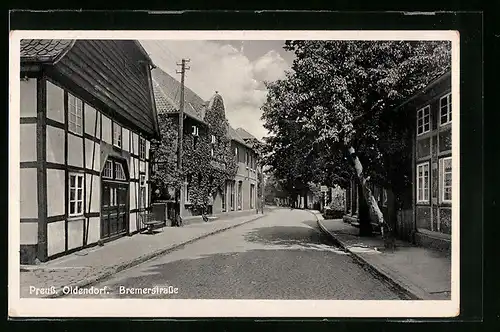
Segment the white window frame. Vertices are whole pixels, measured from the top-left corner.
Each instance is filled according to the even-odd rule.
[[[146,175],[144,174],[140,174],[139,177],[139,202],[140,206],[139,207],[140,209],[144,209],[147,208],[147,194],[146,196],[147,190]]]
[[[255,195],[255,186],[254,184],[250,184],[250,207],[252,210],[255,206],[254,193]]]
[[[417,136],[423,135],[431,130],[431,114],[430,105],[426,105],[428,106],[423,107],[418,110],[417,111]],[[419,125],[419,120],[422,119],[422,126]],[[426,124],[428,125],[428,129],[426,130],[425,131]],[[422,128],[422,132],[419,132],[420,128]],[[429,120],[427,121],[429,122],[425,122],[425,119]],[[427,114],[425,114],[426,112],[427,110]]]
[[[453,94],[449,93],[439,99],[439,111],[440,125],[442,126],[451,123],[452,119],[452,95]],[[444,123],[443,120],[443,109],[446,109],[446,120]],[[446,102],[445,107],[442,107],[441,104],[442,100],[446,100]]]
[[[231,211],[235,211],[236,209],[236,188],[235,190],[236,185],[235,181],[231,181],[230,184],[230,193],[229,197],[230,201],[230,209]]]
[[[139,157],[141,160],[145,160],[146,158],[146,139],[143,137],[139,136]]]
[[[237,210],[242,210],[243,208],[243,183],[242,181],[238,181],[237,186],[237,206]]]
[[[450,199],[445,199],[445,173],[444,165],[445,161],[450,160],[451,166],[451,171],[447,172],[446,173],[449,173],[452,177],[452,157],[450,156],[448,157],[440,158],[439,160],[440,174],[441,176],[439,190],[440,190],[440,194],[441,202],[444,203],[451,203],[452,201],[452,197],[450,197]],[[450,195],[452,196],[452,188],[453,184],[452,181],[450,186],[446,186],[450,188]]]
[[[70,93],[68,93],[68,129],[69,131],[78,135],[83,135],[83,101]],[[74,121],[72,121],[72,117],[74,117]]]
[[[82,173],[72,172],[68,174],[68,216],[73,217],[82,216],[84,212],[84,194],[83,190],[84,186],[84,174]],[[71,185],[71,178],[75,176],[75,185],[73,188]],[[75,212],[71,213],[71,205],[73,202],[75,205]],[[75,190],[75,194],[74,199],[71,199],[71,190]],[[81,187],[78,186],[78,179],[81,179]],[[81,203],[81,211],[79,211],[78,207],[78,203]],[[81,199],[78,199],[78,195],[79,191],[81,194]]]
[[[113,165],[113,161],[111,160],[106,160],[102,175],[104,177],[102,178],[107,178],[112,179],[113,177],[113,171],[114,173]]]
[[[113,145],[117,147],[122,148],[123,135],[122,132],[122,126],[121,126],[117,123],[113,121],[113,125],[112,123],[113,129]],[[118,138],[117,136],[118,133]]]
[[[116,162],[114,162],[114,172],[115,170],[114,177],[117,181],[118,180],[126,181],[127,180],[126,176],[122,163]],[[120,174],[120,178],[119,176]]]
[[[430,164],[429,162],[425,162],[423,163],[417,164],[416,169],[416,182],[417,191],[416,195],[417,203],[429,203],[430,197],[429,199],[430,193]],[[422,169],[422,175],[423,179],[422,184],[423,182],[423,188],[420,188],[419,181],[419,171],[421,167]],[[425,178],[426,180],[425,173],[425,169],[427,166],[427,185],[426,187]],[[427,192],[427,196],[425,195]]]

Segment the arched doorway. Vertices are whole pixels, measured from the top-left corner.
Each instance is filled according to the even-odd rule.
[[[101,186],[102,190],[101,203],[101,239],[107,239],[127,234],[129,219],[129,175],[127,165],[124,161],[112,158],[108,158],[102,172],[102,181]]]

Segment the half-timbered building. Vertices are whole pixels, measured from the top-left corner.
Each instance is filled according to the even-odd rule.
[[[401,169],[401,173],[409,176],[413,179],[412,185],[407,188],[396,212],[394,196],[391,190],[372,184],[371,189],[386,220],[396,216],[396,230],[398,236],[422,246],[431,247],[442,250],[451,250],[451,237],[452,171],[452,147],[451,132],[452,116],[451,71],[447,71],[433,80],[423,89],[419,91],[396,108],[396,112],[402,112],[407,118],[407,126],[412,134],[411,143],[411,162],[406,169]],[[343,220],[357,224],[361,204],[364,204],[357,183],[353,178],[346,191],[346,214]]]
[[[131,40],[38,40],[21,40],[20,121],[20,165],[21,263],[30,263],[47,260],[125,235],[131,235],[144,228],[138,215],[150,206],[149,173],[149,150],[151,140],[159,135],[151,78],[152,62],[140,44]]]

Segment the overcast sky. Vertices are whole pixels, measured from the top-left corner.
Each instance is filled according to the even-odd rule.
[[[142,40],[141,43],[157,66],[180,81],[180,74],[176,74],[176,70],[180,68],[175,65],[183,58],[190,58],[190,70],[186,72],[185,85],[205,100],[209,100],[217,90],[224,100],[227,118],[233,127],[242,127],[259,139],[268,134],[262,125],[260,108],[265,100],[267,94],[263,82],[275,80],[284,77],[284,72],[289,69],[293,61],[293,54],[282,49],[284,41],[171,41]]]

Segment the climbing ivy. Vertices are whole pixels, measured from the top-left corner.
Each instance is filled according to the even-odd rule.
[[[170,197],[168,193],[168,189],[180,190],[182,183],[182,176],[177,167],[178,124],[177,119],[171,117],[166,114],[158,114],[158,121],[161,134],[161,140],[152,140],[151,151],[154,162],[153,171],[150,177],[152,183],[153,193],[153,199],[172,199],[175,197]]]
[[[199,137],[188,135],[184,140],[184,147],[183,170],[189,180],[189,198],[193,210],[204,210],[211,202],[219,192],[225,190],[226,181],[234,179],[237,171],[237,165],[234,154],[231,148],[231,139],[228,132],[229,126],[228,122],[225,116],[224,106],[221,98],[216,96],[207,109],[204,119],[206,126],[200,133]],[[212,143],[212,135],[216,140]]]
[[[199,129],[199,136],[192,135],[190,126],[185,126],[183,136],[183,147],[182,172],[178,171],[176,166],[177,158],[177,126],[172,119],[161,118],[160,127],[162,139],[155,149],[155,156],[162,157],[162,160],[167,160],[162,166],[157,168],[156,174],[152,177],[158,187],[170,186],[177,189],[181,188],[185,178],[188,182],[189,198],[193,212],[202,212],[210,204],[218,192],[223,191],[227,180],[233,180],[237,171],[237,163],[231,145],[231,139],[229,135],[229,125],[225,115],[222,99],[216,96],[214,100],[207,109],[204,119],[205,124],[198,123]],[[212,143],[212,134],[215,138],[215,143]]]

